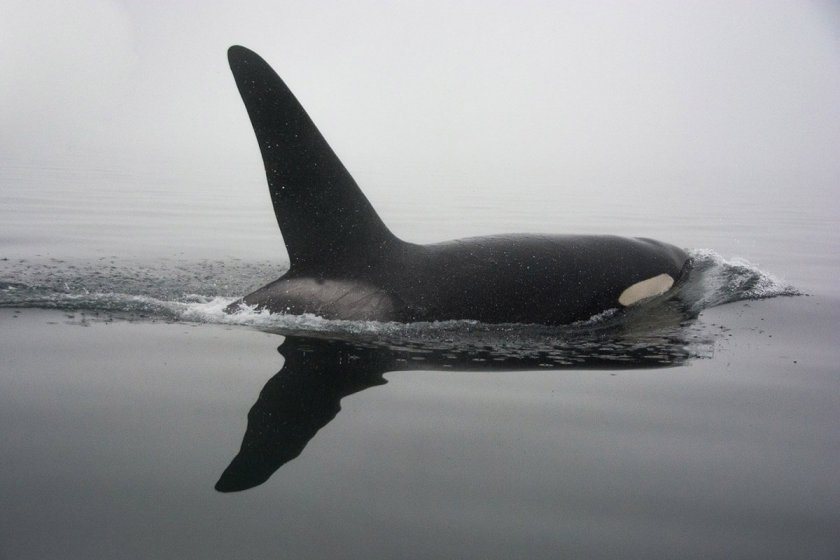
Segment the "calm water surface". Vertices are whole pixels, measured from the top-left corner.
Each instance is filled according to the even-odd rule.
[[[365,189],[386,222],[400,236],[419,242],[510,231],[606,233],[655,237],[695,250],[706,271],[685,295],[690,311],[663,302],[638,314],[559,329],[462,323],[408,326],[221,314],[226,302],[282,274],[286,260],[258,168],[183,170],[161,163],[138,173],[132,165],[53,165],[16,161],[0,168],[0,356],[0,444],[4,456],[0,488],[0,558],[117,557],[135,558],[338,557],[836,558],[840,553],[840,474],[840,394],[836,389],[840,314],[838,204],[827,186],[777,183],[736,185],[596,185],[581,191],[554,185],[505,190],[434,183],[421,192],[375,183]],[[753,299],[798,291],[809,295]]]

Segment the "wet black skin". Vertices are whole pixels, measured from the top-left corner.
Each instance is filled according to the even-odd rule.
[[[563,324],[587,319],[609,309],[621,307],[617,299],[630,285],[666,273],[678,283],[689,268],[689,256],[681,249],[655,240],[609,236],[539,235],[516,234],[464,239],[422,246],[400,240],[385,226],[362,192],[288,88],[262,58],[247,49],[235,45],[228,51],[230,66],[251,121],[262,154],[273,207],[289,254],[290,268],[286,275],[229,306],[228,311],[236,311],[242,303],[276,312],[296,314],[311,313],[330,319],[396,321],[476,320],[488,323]]]
[[[563,324],[587,319],[608,309],[619,308],[618,296],[632,284],[663,273],[679,279],[689,258],[681,249],[652,240],[602,236],[557,236],[508,235],[466,239],[430,245],[401,244],[383,251],[381,258],[360,270],[297,274],[293,271],[244,298],[245,303],[274,311],[296,314],[313,313],[326,318],[409,322],[421,321],[470,319],[488,323],[520,323]]]

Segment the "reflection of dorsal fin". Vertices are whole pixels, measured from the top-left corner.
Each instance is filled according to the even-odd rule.
[[[386,384],[382,374],[392,368],[393,357],[391,352],[378,349],[364,348],[342,341],[308,337],[288,336],[278,350],[283,354],[285,361],[282,369],[267,382],[249,413],[247,429],[239,452],[217,482],[216,489],[222,492],[236,492],[262,484],[280,467],[300,454],[317,432],[333,420],[341,409],[340,402],[342,398],[371,387]]]
[[[294,96],[278,76],[261,57],[241,46],[232,46],[228,52],[229,63],[242,98],[247,109],[263,157],[272,203],[290,258],[290,272],[301,272],[329,274],[365,266],[378,260],[397,240],[380,219],[364,195]]]

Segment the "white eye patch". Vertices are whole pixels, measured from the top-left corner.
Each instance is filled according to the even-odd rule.
[[[625,289],[618,298],[619,303],[624,306],[629,306],[639,301],[662,294],[671,288],[674,283],[674,279],[669,275],[664,273],[636,283]]]

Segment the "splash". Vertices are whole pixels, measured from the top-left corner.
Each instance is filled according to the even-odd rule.
[[[698,313],[708,308],[744,300],[753,300],[777,297],[802,295],[801,291],[766,272],[742,258],[726,259],[708,248],[691,251],[690,255],[693,260],[693,267],[689,280],[681,291],[681,297],[694,313]]]
[[[244,306],[235,313],[226,313],[225,308],[240,296],[278,276],[283,272],[272,263],[202,261],[188,264],[165,261],[153,263],[122,263],[113,258],[83,263],[54,260],[44,262],[20,261],[0,263],[0,308],[43,308],[86,313],[109,318],[175,321],[249,326],[277,332],[417,336],[430,333],[438,338],[459,332],[504,334],[506,329],[527,329],[535,336],[545,336],[546,326],[482,325],[473,321],[451,321],[409,324],[327,320],[313,315],[295,316],[271,313]],[[702,249],[690,252],[694,264],[690,277],[677,293],[680,317],[693,316],[710,307],[743,300],[799,295],[799,290],[742,259],[727,260],[713,251]],[[642,330],[645,326],[673,323],[664,317],[674,310],[673,303],[656,298],[621,314],[610,310],[582,323],[561,327],[568,337],[580,332],[605,331],[630,325]]]

